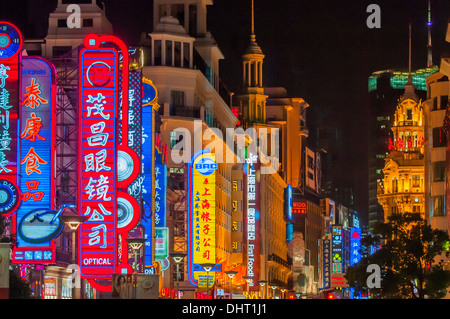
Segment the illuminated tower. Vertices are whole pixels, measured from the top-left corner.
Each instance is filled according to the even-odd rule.
[[[428,19],[427,23],[428,35],[428,39],[427,50],[428,48],[427,55],[427,67],[429,67],[429,68],[433,65],[432,56],[432,44],[431,29],[432,25],[431,18],[431,0],[428,0]]]
[[[265,56],[256,41],[256,37],[254,31],[254,1],[252,0],[252,15],[251,30],[250,43],[242,57],[243,77],[242,89],[240,93],[237,97],[239,101],[241,113],[243,120],[243,125],[244,129],[256,125],[266,125],[266,101],[268,96],[264,94],[263,79],[263,63]]]
[[[399,99],[394,116],[394,121],[392,129],[393,135],[392,143],[390,143],[390,151],[385,160],[385,165],[383,171],[384,178],[378,182],[377,196],[380,204],[383,208],[385,222],[392,213],[404,213],[408,212],[419,213],[425,218],[424,201],[424,144],[424,115],[422,102],[416,94],[410,74],[404,93]],[[410,25],[409,62],[409,69],[411,73],[411,27]]]

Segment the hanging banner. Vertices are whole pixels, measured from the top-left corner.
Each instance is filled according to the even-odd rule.
[[[13,249],[13,263],[38,263],[42,264],[55,262],[55,247],[53,241],[61,232],[64,224],[55,210],[55,149],[54,145],[56,129],[56,72],[54,66],[49,62],[39,57],[24,57],[22,61],[20,94],[19,131],[19,170],[20,174],[19,183],[22,193],[22,203],[15,216],[17,246]]]
[[[195,154],[188,166],[188,229],[188,266],[189,280],[193,285],[201,287],[206,287],[207,283],[213,283],[215,278],[214,272],[198,271],[193,271],[200,265],[206,263],[215,264],[216,260],[215,247],[216,247],[215,228],[215,174],[218,166],[215,160],[215,155],[211,153],[206,149]]]
[[[117,168],[117,157],[118,97],[118,65],[119,55],[115,49],[107,48],[92,48],[88,47],[80,50],[80,90],[79,125],[80,129],[79,152],[80,156],[79,175],[79,210],[81,215],[89,218],[79,227],[79,235],[80,241],[79,256],[80,274],[82,278],[90,279],[101,278],[111,278],[116,266],[117,246]],[[92,39],[92,45],[97,44]]]

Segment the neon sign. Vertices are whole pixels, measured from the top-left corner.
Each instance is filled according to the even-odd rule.
[[[96,40],[88,39],[84,42],[86,47],[80,51],[80,94],[79,125],[80,129],[79,144],[80,151],[79,180],[79,206],[80,214],[89,218],[79,227],[80,249],[79,255],[80,261],[80,273],[83,278],[89,279],[111,277],[116,267],[117,208],[117,147],[118,143],[116,135],[118,102],[118,64],[119,56],[117,50],[110,48],[99,48]]]
[[[361,247],[361,229],[359,228],[351,228],[350,231],[350,266],[355,266],[353,265],[358,264],[361,259],[361,251],[360,253]]]
[[[152,229],[151,215],[152,195],[152,181],[153,177],[152,170],[152,158],[156,150],[152,150],[152,115],[153,107],[157,102],[157,91],[151,80],[142,77],[142,91],[143,95],[142,100],[142,154],[141,158],[142,170],[142,197],[143,201],[142,224],[145,229],[145,250],[144,254],[146,267],[151,267],[152,263],[152,251],[151,247]]]
[[[12,215],[19,205],[20,187],[18,187],[18,169],[17,152],[19,148],[17,132],[18,126],[19,104],[19,73],[21,58],[21,53],[23,42],[23,38],[18,28],[7,22],[0,22],[0,177],[2,181],[2,186],[0,189],[0,214],[5,215]]]
[[[246,256],[247,274],[251,279],[248,284],[249,290],[259,290],[259,286],[256,282],[259,280],[260,262],[260,184],[259,177],[260,163],[257,155],[250,153],[244,165],[244,187],[245,193],[244,197],[245,201],[244,228],[244,239],[247,243]]]
[[[188,183],[189,187],[188,194],[188,266],[189,280],[193,285],[201,287],[206,287],[208,279],[210,283],[214,282],[215,275],[214,272],[196,271],[196,266],[205,263],[210,263],[215,264],[216,258],[215,249],[216,245],[215,230],[215,172],[217,168],[214,155],[207,150],[203,150],[195,154],[188,166]]]
[[[323,239],[322,255],[323,265],[322,263],[323,268],[322,275],[323,285],[322,289],[326,289],[330,288],[331,282],[330,258],[331,254],[331,242],[329,239],[325,239],[324,241]]]
[[[333,268],[332,269],[332,273],[342,273],[343,259],[342,261],[343,255],[343,246],[342,241],[343,243],[343,239],[342,230],[343,232],[342,226],[333,226],[332,229],[332,264]]]
[[[37,57],[24,57],[22,61],[21,80],[21,93],[19,131],[19,185],[22,191],[22,205],[17,211],[15,218],[17,227],[17,246],[14,250],[13,262],[23,262],[24,257],[28,263],[49,263],[55,261],[55,248],[52,240],[59,235],[62,230],[63,224],[56,216],[57,212],[54,209],[55,189],[54,185],[55,173],[53,168],[55,164],[55,150],[54,146],[56,121],[55,117],[56,107],[56,72],[53,65],[44,59]],[[33,248],[33,258],[31,258],[31,252]]]

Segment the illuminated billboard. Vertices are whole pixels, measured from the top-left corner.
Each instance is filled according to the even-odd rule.
[[[21,54],[23,42],[23,38],[18,28],[7,22],[0,22],[0,214],[8,216],[13,214],[20,204],[20,189],[18,185],[18,158],[17,154],[18,148],[18,126],[19,104],[19,71],[21,59]]]
[[[323,243],[322,248],[322,289],[326,289],[330,288],[331,278],[331,271],[330,266],[331,262],[330,258],[331,254],[331,242],[329,239],[325,239],[321,242]]]
[[[100,48],[98,42],[94,39],[89,39],[88,45],[80,51],[80,66],[79,145],[80,162],[79,169],[79,213],[89,218],[79,227],[79,255],[80,275],[85,279],[106,278],[111,278],[117,263],[117,198],[117,162],[118,142],[117,138],[118,116],[118,76],[119,70],[118,66],[119,56],[117,50],[110,48]],[[127,92],[128,84],[125,88]]]
[[[351,228],[350,231],[350,266],[353,266],[359,263],[361,259],[361,229],[359,228]]]
[[[247,268],[247,276],[250,277],[248,284],[250,290],[256,291],[260,290],[258,282],[260,273],[260,179],[260,163],[258,155],[250,153],[244,165],[244,207],[245,211],[244,216],[244,242],[246,242],[245,261]]]
[[[55,200],[55,150],[54,143],[55,139],[56,85],[56,72],[53,65],[39,57],[24,57],[22,61],[20,93],[21,99],[19,117],[19,184],[22,194],[22,203],[15,216],[16,226],[16,238],[17,246],[13,251],[13,263],[55,263],[55,248],[52,240],[62,232],[63,223],[56,215],[54,204]]]
[[[342,273],[343,269],[343,243],[342,226],[333,226],[332,229],[332,273]]]
[[[152,265],[152,249],[151,245],[152,231],[151,210],[152,200],[152,181],[153,177],[152,170],[152,158],[155,152],[152,148],[152,137],[153,107],[157,102],[158,95],[157,90],[152,81],[144,77],[142,81],[142,152],[141,158],[142,186],[141,184],[143,204],[142,219],[142,225],[145,231],[145,237],[146,241],[144,246],[145,248],[144,257],[145,259],[146,273]]]
[[[197,271],[199,265],[205,263],[210,263],[215,264],[216,260],[215,247],[216,247],[215,228],[215,174],[218,166],[215,160],[215,155],[211,153],[206,149],[195,154],[188,166],[188,270],[189,280],[193,285],[201,287],[206,287],[207,283],[207,273],[201,270]],[[215,277],[214,272],[210,272],[208,279],[210,283],[214,282]]]

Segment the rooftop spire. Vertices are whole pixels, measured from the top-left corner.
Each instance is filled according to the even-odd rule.
[[[255,34],[254,29],[254,0],[252,0],[251,16],[251,34],[253,35]]]
[[[428,32],[428,42],[427,46],[428,50],[427,59],[427,67],[431,67],[433,65],[432,56],[432,43],[431,28],[432,24],[431,19],[431,0],[428,0],[428,20],[427,24]]]
[[[409,24],[409,53],[408,74],[408,78],[407,82],[405,86],[405,91],[401,99],[404,100],[409,98],[415,100],[417,100],[417,96],[415,92],[415,90],[412,79],[412,27],[410,22]]]
[[[412,32],[411,23],[409,23],[409,69],[408,82],[412,81],[411,73],[412,65],[412,61],[411,57],[412,53],[412,42],[411,44]]]

